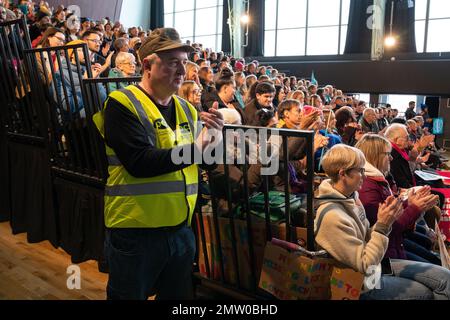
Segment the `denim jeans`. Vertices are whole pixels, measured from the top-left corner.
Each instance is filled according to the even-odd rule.
[[[362,300],[450,300],[450,271],[441,267],[432,264],[403,260],[392,260],[392,269],[395,276],[382,276],[381,281],[381,289],[375,289],[361,295]]]
[[[105,252],[110,269],[107,290],[107,300],[145,300],[156,294],[158,300],[183,300],[192,299],[193,295],[192,284],[192,270],[196,248],[194,235],[190,227],[183,227],[177,230],[159,229],[107,229],[105,244]]]
[[[439,256],[435,254],[430,250],[429,250],[418,244],[414,241],[412,241],[409,239],[404,239],[403,244],[408,257],[408,259],[416,261],[426,262],[431,263],[437,265],[441,265],[441,261]],[[407,254],[410,253],[410,255]]]

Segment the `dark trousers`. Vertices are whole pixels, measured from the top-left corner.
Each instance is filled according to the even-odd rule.
[[[193,298],[192,281],[192,270],[196,248],[194,235],[191,229],[185,226],[178,229],[107,229],[105,244],[105,252],[110,270],[107,291],[107,300],[146,300],[151,296],[156,295],[158,300],[187,300]]]

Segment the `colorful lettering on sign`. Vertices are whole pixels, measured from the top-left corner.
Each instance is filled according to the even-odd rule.
[[[346,283],[344,283],[344,281],[336,279],[337,278],[333,277],[330,280],[330,285],[339,289],[345,288],[346,292],[346,293],[355,298],[359,296],[360,292],[361,291],[355,288],[350,284]]]

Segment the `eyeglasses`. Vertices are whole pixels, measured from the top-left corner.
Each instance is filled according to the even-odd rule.
[[[97,44],[101,44],[103,42],[101,40],[91,39],[87,39],[85,40],[93,42]]]
[[[193,89],[192,94],[197,95],[201,95],[202,93],[202,91],[200,90],[194,90]]]
[[[387,156],[391,157],[391,152],[382,152],[382,154]]]

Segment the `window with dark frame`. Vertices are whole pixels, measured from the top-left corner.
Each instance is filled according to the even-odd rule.
[[[165,27],[174,27],[179,32],[181,37],[184,42],[189,40],[193,43],[199,43],[203,45],[203,48],[210,48],[215,51],[220,51],[222,44],[223,0],[164,0],[164,15]]]

